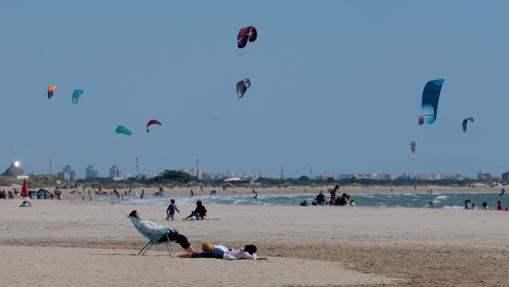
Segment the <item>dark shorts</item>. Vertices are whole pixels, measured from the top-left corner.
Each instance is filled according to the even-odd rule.
[[[170,232],[165,235],[166,236],[161,237],[161,239],[157,242],[161,243],[165,242],[169,240],[172,241],[176,241],[182,248],[187,249],[190,245],[189,241],[188,240],[184,235],[180,234],[177,232]]]
[[[194,252],[192,255],[192,258],[209,258],[222,259],[225,252],[219,249],[213,249],[211,250],[206,252],[202,252],[198,253]]]

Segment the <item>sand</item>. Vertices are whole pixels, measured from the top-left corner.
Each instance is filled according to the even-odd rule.
[[[509,212],[395,208],[309,207],[292,207],[207,205],[210,215],[220,219],[196,222],[177,220],[168,222],[164,220],[164,205],[127,205],[83,201],[33,201],[34,208],[18,208],[19,201],[1,200],[0,250],[3,266],[20,270],[26,265],[31,271],[30,281],[18,274],[0,282],[0,286],[167,286],[169,281],[179,286],[451,286],[507,286],[506,274],[509,270]],[[242,261],[232,262],[210,259],[192,259],[170,258],[162,249],[150,250],[145,257],[132,256],[144,245],[144,239],[125,216],[134,208],[139,210],[145,218],[169,225],[188,237],[195,247],[204,241],[222,243],[232,247],[239,247],[247,243],[255,243],[259,248],[258,256],[266,256],[270,260],[255,262]],[[187,214],[193,207],[181,205],[182,214]],[[177,252],[184,252],[180,247],[176,247]]]

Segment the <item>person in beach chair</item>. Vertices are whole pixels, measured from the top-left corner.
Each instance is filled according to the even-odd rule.
[[[146,251],[155,245],[162,244],[166,244],[169,254],[174,256],[174,252],[171,243],[176,242],[184,249],[191,254],[195,251],[194,250],[186,237],[178,232],[177,230],[166,227],[152,221],[144,220],[141,215],[137,210],[133,210],[127,217],[131,220],[137,230],[145,237],[150,241],[139,251],[138,255],[144,255]]]
[[[189,220],[202,220],[207,219],[206,212],[207,214],[207,211],[201,200],[197,200],[196,203],[196,207],[194,211],[187,217],[184,219]]]

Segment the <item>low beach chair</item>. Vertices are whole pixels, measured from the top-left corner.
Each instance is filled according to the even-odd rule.
[[[160,244],[166,244],[167,249],[170,255],[171,256],[175,256],[175,253],[172,244],[176,243],[175,241],[171,240],[169,240],[167,233],[153,234],[146,233],[141,227],[141,225],[137,219],[133,217],[129,216],[127,216],[131,221],[135,227],[138,231],[140,233],[146,238],[150,241],[139,251],[138,255],[139,255],[143,256],[151,247]],[[159,242],[159,240],[165,235],[167,240],[163,242]]]

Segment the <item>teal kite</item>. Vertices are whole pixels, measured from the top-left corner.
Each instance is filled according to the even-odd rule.
[[[119,125],[115,130],[116,133],[119,134],[132,135],[132,132],[127,128],[125,126]]]
[[[436,121],[439,99],[441,90],[444,80],[442,79],[438,79],[427,82],[424,88],[422,96],[422,101],[421,106],[423,114],[419,119],[419,124],[421,125],[425,123],[428,124],[432,124]]]
[[[80,96],[85,92],[81,89],[75,89],[73,92],[72,98],[72,102],[73,104],[77,104]]]

